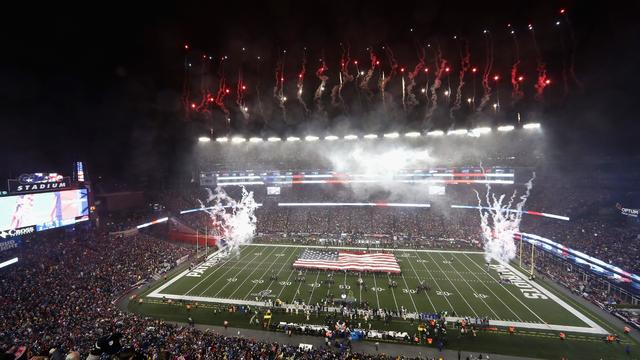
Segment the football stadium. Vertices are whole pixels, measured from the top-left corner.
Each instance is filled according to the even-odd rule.
[[[640,359],[640,159],[635,91],[639,31],[631,10],[579,2],[394,3],[265,1],[236,3],[168,3],[96,9],[83,14],[65,4],[16,12],[6,47],[12,51],[1,64],[0,118],[4,118],[0,197],[0,360],[213,359],[457,360]]]

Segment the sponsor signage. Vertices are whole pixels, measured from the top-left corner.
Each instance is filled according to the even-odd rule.
[[[15,239],[11,239],[7,240],[0,239],[0,252],[2,252],[13,249],[17,248],[20,243],[19,237]]]
[[[640,209],[622,208],[620,208],[621,214],[632,217],[638,217],[640,213]]]
[[[15,236],[19,236],[27,234],[30,234],[35,232],[35,227],[33,226],[28,226],[30,227],[19,228],[21,229],[16,229],[4,230],[0,231],[0,239],[3,239],[2,240],[11,238]]]
[[[70,178],[56,173],[30,173],[21,175],[16,179],[12,179],[8,180],[8,187],[9,193],[19,193],[58,190],[68,188],[71,184]]]
[[[620,203],[618,203],[617,202],[616,207],[620,212],[623,215],[631,217],[638,218],[640,214],[640,209],[626,208],[622,207]]]

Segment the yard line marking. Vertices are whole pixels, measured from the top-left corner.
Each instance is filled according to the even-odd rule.
[[[577,312],[577,317],[592,327],[582,326],[556,325],[546,323],[524,303],[516,296],[519,295],[510,291],[506,287],[499,283],[499,286],[509,293],[512,297],[538,319],[540,323],[533,321],[528,321],[518,322],[515,320],[499,320],[495,321],[491,320],[489,324],[502,326],[511,325],[523,328],[536,329],[543,329],[598,334],[605,334],[605,330],[588,318],[583,319],[584,315],[581,314],[575,309],[580,308],[582,310],[579,306],[574,309],[572,300],[559,299],[557,300],[552,297],[550,299],[561,305],[566,310],[572,313]],[[257,302],[245,301],[238,299],[230,299],[199,296],[176,295],[170,294],[160,294],[166,287],[185,277],[189,270],[185,270],[149,294],[144,296],[151,298],[158,298],[197,301],[212,302],[230,304],[248,304],[261,306],[265,303]],[[472,254],[482,254],[479,252],[459,252],[448,252],[450,253],[463,254],[466,258],[474,263],[474,265],[468,265],[462,264],[468,269],[475,267],[481,270],[476,272],[471,272],[476,279],[489,279],[491,283],[496,282],[497,273],[494,273],[482,266],[478,256]],[[251,253],[247,254],[240,254],[231,258],[222,259],[214,266],[230,266],[234,271],[243,266],[246,261],[252,262],[251,257]],[[474,280],[470,276],[467,281],[471,284],[477,282],[487,283],[488,281]],[[514,270],[514,274],[528,282],[526,276]],[[510,265],[505,263],[499,262],[502,265],[511,270],[514,268]],[[415,249],[402,249],[399,251],[411,251],[418,253]],[[423,264],[425,273],[429,273],[429,269]],[[444,274],[454,273],[451,271],[440,271]],[[252,249],[257,249],[260,245],[254,244]],[[206,258],[211,260],[215,255],[215,253]],[[468,273],[463,271],[455,271],[459,274]],[[296,274],[290,272],[288,279]],[[457,281],[452,278],[447,278],[448,281]],[[266,250],[268,247],[264,245],[263,249]],[[218,273],[222,270],[215,269]],[[296,255],[290,253],[290,257]],[[209,277],[213,274],[209,274],[205,277]],[[405,279],[413,277],[405,276]],[[247,250],[244,246],[242,250]],[[568,301],[572,305],[567,305]],[[272,269],[275,265],[271,264]],[[264,263],[269,260],[263,260]],[[283,287],[281,292],[285,291]],[[283,270],[285,265],[280,269]],[[555,298],[556,296],[552,293]]]
[[[289,256],[285,262],[283,262],[283,264],[281,268],[279,270],[277,274],[278,275],[279,275],[287,264],[290,263],[291,257],[298,252],[292,250]],[[270,290],[271,285],[275,282],[272,280],[266,290]],[[288,282],[288,279],[287,280]]]
[[[267,273],[276,262],[279,257],[276,256],[274,261],[272,262],[259,279],[260,280],[262,280]],[[246,299],[251,293],[259,283],[257,281],[254,285],[245,296],[243,299]],[[273,254],[272,252],[268,257],[272,256]]]
[[[379,309],[380,309],[380,305],[378,292],[376,291],[375,290],[377,302],[378,308]],[[373,274],[374,283],[374,287],[378,288],[377,287],[377,284],[375,275],[375,271]]]
[[[500,318],[494,310],[488,305],[484,299],[480,297],[480,299],[489,310],[495,317],[495,319],[500,319]],[[472,291],[475,295],[478,293],[464,277],[459,274],[458,274],[464,281]],[[449,265],[450,267],[455,270],[455,267],[450,262]],[[441,254],[439,255],[443,258],[442,259],[446,261],[446,258]]]
[[[209,285],[206,289],[199,294],[201,296],[205,294],[212,286],[222,279],[229,273],[234,270],[234,266],[231,266],[225,271],[216,279],[211,283]],[[237,271],[236,274],[241,273],[245,269],[251,264],[260,256],[261,252],[253,255],[255,256],[252,261],[248,261],[247,264],[244,265],[241,270]],[[227,286],[229,282],[223,286],[223,288]],[[219,292],[215,294],[217,295],[220,292],[218,291]]]
[[[500,282],[496,280],[497,283],[505,289],[508,293],[528,310],[543,323],[543,324],[548,325],[546,321],[545,321],[538,315],[525,304],[509,290],[501,283]],[[464,255],[471,260],[475,265],[495,279],[496,278],[483,268],[476,262],[467,255],[466,254]]]
[[[245,277],[241,284],[236,286],[236,288],[228,297],[228,298],[232,298],[235,293],[241,288],[247,280],[253,276],[253,275],[261,266],[275,251],[275,248],[271,253],[263,258],[258,266],[254,266],[254,267],[253,271],[249,274],[250,275]],[[229,282],[222,287],[218,290],[218,292],[213,297],[217,297],[219,293],[225,289],[230,283]],[[242,270],[237,273],[240,274],[244,271],[244,267]]]
[[[343,289],[343,291],[347,289],[346,288],[347,273],[348,272],[344,271]],[[327,290],[327,298],[330,292],[331,288],[329,287]],[[335,273],[334,274],[335,276]]]
[[[434,282],[436,286],[437,286],[439,291],[443,291],[442,290],[438,282],[433,276],[431,272],[424,263],[423,261],[422,264],[425,269]],[[443,296],[449,305],[451,309],[451,311],[455,311],[454,307],[450,301],[447,296]],[[433,307],[435,312],[438,313],[438,311],[435,307],[427,293],[427,296]],[[416,252],[416,256],[417,255],[419,259],[423,260],[421,256]],[[419,279],[417,272],[416,272],[414,268],[414,272],[418,278]]]
[[[435,313],[439,313],[438,312],[431,298],[427,292],[425,292],[426,296],[434,310]],[[410,262],[407,258],[407,261],[410,265],[419,282],[421,282],[421,280],[411,261]],[[417,258],[420,259],[421,259],[419,255],[416,253]],[[427,268],[425,265],[425,269],[429,272]],[[405,279],[405,283],[406,285],[406,281]],[[448,301],[448,299],[444,298]]]
[[[476,317],[478,317],[478,315],[476,312],[463,295],[445,273],[443,271],[443,273],[447,279],[452,285],[458,294],[469,307]],[[440,266],[431,255],[432,254],[428,254],[428,255],[432,260],[441,272],[442,272],[442,268]]]
[[[409,291],[409,296],[412,302],[416,313],[419,313],[417,307],[413,298],[413,297]],[[409,287],[403,274],[401,272],[401,276],[405,284],[405,286],[408,290],[409,288]],[[411,261],[407,259],[407,261],[408,261],[410,262]]]
[[[316,279],[312,287],[311,293],[309,297],[309,302],[308,300],[307,304],[311,304],[311,300],[316,287],[315,286],[315,285],[318,281],[320,273],[320,271],[318,270]]]
[[[291,298],[291,303],[293,303],[297,294],[299,293],[299,290],[303,282],[302,281],[298,281],[299,284],[298,287],[295,292],[292,299]],[[305,282],[306,280],[306,278],[307,270],[303,270],[305,271],[303,273],[305,277]],[[296,270],[292,270],[292,275],[295,271]],[[284,290],[284,287],[283,288]],[[282,290],[281,291],[282,293]]]
[[[400,312],[396,298],[394,288],[390,286],[393,297],[395,305],[396,305],[397,312],[400,316]],[[389,281],[390,282],[391,282],[391,278],[389,274],[387,273]]]
[[[243,256],[240,256],[240,254],[236,255],[236,256],[229,254],[226,261],[225,261],[221,264],[216,264],[216,266],[214,270],[209,274],[201,280],[189,290],[183,295],[187,295],[197,287],[204,282],[211,276],[214,274],[225,265],[231,261],[235,256],[239,257],[238,262],[240,262],[240,260],[244,259],[250,255],[250,252],[247,252],[247,254]]]
[[[522,320],[516,312],[504,302],[500,296],[496,295],[494,291],[488,286],[486,284],[484,281],[480,281],[484,286],[486,288],[511,312],[517,319],[517,320],[521,322]],[[463,261],[458,260],[463,266],[479,280],[479,278],[475,273],[471,271]]]
[[[277,299],[281,299],[280,298],[282,294],[282,293],[286,287],[286,285],[283,285],[279,293],[278,294]],[[287,279],[285,282],[289,282],[290,278],[295,272],[295,270],[291,270]]]
[[[325,296],[328,297],[331,291],[331,284],[327,282],[327,291]],[[326,279],[328,282],[329,278],[328,274],[327,273],[327,279]]]

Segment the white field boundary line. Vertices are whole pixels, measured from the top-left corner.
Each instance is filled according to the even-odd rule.
[[[476,311],[475,310],[466,299],[463,293],[458,290],[458,289],[453,282],[446,274],[435,259],[431,254],[428,254],[428,255],[433,263],[435,264],[438,269],[445,277],[453,287],[455,291],[469,308],[476,318],[478,315]]]
[[[570,326],[562,325],[555,325],[536,323],[497,320],[489,320],[490,325],[506,327],[509,326],[515,326],[518,328],[563,331],[579,333],[598,334],[606,334],[606,331],[587,327]],[[146,297],[157,298],[163,298],[177,300],[204,302],[225,304],[246,305],[260,307],[266,306],[264,302],[248,300],[233,299],[196,296],[182,295],[160,294],[150,294]],[[452,322],[463,319],[459,317],[446,317],[447,321]],[[338,308],[329,307],[327,310],[331,312],[340,310]],[[282,309],[288,308],[295,309],[297,305],[288,305]],[[412,317],[415,318],[417,314],[407,314],[408,318]]]
[[[608,334],[608,332],[577,310],[572,307],[552,293],[544,287],[534,282],[529,281],[527,277],[507,263],[498,262],[507,268],[522,279],[543,293],[562,307],[591,327],[583,327],[523,322],[516,322],[497,320],[489,320],[490,325],[503,326],[516,326],[520,328],[540,329],[597,334]],[[176,300],[183,300],[209,302],[227,304],[264,306],[263,302],[234,299],[216,298],[208,297],[166,294],[160,293],[165,289],[186,275],[191,270],[185,270],[146,296],[153,298],[164,298]],[[429,253],[433,252],[450,253],[477,254],[483,254],[483,252],[476,251],[434,250],[396,249],[379,248],[375,250],[424,252]],[[322,246],[286,245],[278,244],[248,244],[248,246],[265,246],[286,247],[309,248],[326,248]],[[341,249],[363,249],[359,247],[330,247]],[[207,257],[207,260],[219,254],[221,250],[219,250]],[[449,320],[455,321],[459,318],[448,317]]]
[[[286,261],[284,263],[283,261],[282,267],[281,267],[276,275],[276,277],[279,277],[280,274],[286,265],[290,263],[291,259],[291,257],[297,252],[293,251],[292,251],[290,255],[288,256]],[[267,288],[264,290],[272,290],[270,289],[274,282],[278,283],[278,281],[276,281],[272,280],[269,284]],[[276,256],[278,259],[278,255],[280,254],[276,254]],[[249,296],[245,296],[245,298],[243,299],[245,299]],[[288,281],[288,280],[289,279],[285,280]]]
[[[494,278],[495,283],[497,283],[504,289],[519,303],[525,308],[533,315],[541,321],[541,323],[546,323],[543,319],[528,306],[517,296],[513,293],[516,291],[512,291],[506,287],[501,283],[497,280],[486,270],[479,265],[476,261],[472,259],[467,255],[465,255],[470,261],[472,263],[476,266],[482,271],[483,271],[489,276],[493,278]]]
[[[544,294],[566,310],[578,318],[589,326],[593,333],[604,334],[608,334],[608,332],[585,315],[571,306],[541,285],[535,282],[531,281],[523,274],[507,263],[502,261],[498,261],[501,265],[507,268],[519,277]],[[553,327],[558,325],[548,325],[549,327]]]
[[[161,286],[157,288],[147,296],[150,296],[156,294],[161,294],[159,293],[179,280],[192,270],[190,269],[186,269],[186,270],[177,275]],[[212,258],[220,256],[222,249],[220,249],[208,256],[206,258],[203,262],[209,261]]]
[[[435,286],[437,286],[438,290],[442,292],[442,290],[438,282],[433,276],[431,272],[425,264],[425,262],[429,260],[424,259],[417,253],[416,252],[416,256],[418,259],[423,266],[427,273],[431,278],[434,282]],[[427,292],[427,297],[430,303],[433,308],[435,313],[439,312],[438,311],[430,297]],[[451,311],[455,311],[454,307],[450,301],[447,296],[443,296],[449,305]],[[421,280],[417,272],[413,266],[413,265],[410,261],[409,263],[419,282],[421,281]]]

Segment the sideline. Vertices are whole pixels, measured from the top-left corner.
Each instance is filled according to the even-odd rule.
[[[386,354],[394,357],[398,356],[428,358],[436,358],[457,359],[458,351],[446,348],[440,353],[437,348],[379,341],[378,350],[376,350],[376,342],[369,340],[352,342],[352,348],[354,352],[363,353],[374,355],[381,354]],[[241,337],[259,340],[270,343],[274,342],[298,347],[301,343],[313,345],[315,349],[322,348],[326,348],[323,338],[318,336],[303,335],[295,334],[290,337],[283,333],[279,332],[229,327],[227,330],[222,326],[206,325],[196,324],[195,327],[201,330],[211,330],[221,335],[232,337]],[[492,360],[539,360],[536,358],[515,356],[462,350],[461,355],[464,360],[469,355],[473,354],[476,359],[480,353],[486,359],[488,354]],[[187,326],[187,323],[175,322],[167,322],[180,326]]]

